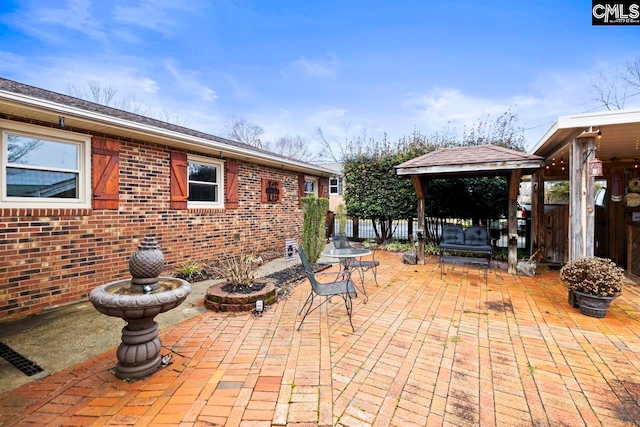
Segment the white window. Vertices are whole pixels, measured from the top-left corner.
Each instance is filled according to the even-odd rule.
[[[309,177],[305,177],[305,197],[314,196],[318,196],[318,182],[317,178]]]
[[[333,177],[329,179],[329,184],[330,194],[333,195],[338,195],[342,194],[342,181],[340,177]]]
[[[0,207],[41,208],[87,208],[91,207],[90,146],[90,137],[86,135],[5,121],[0,121],[0,127],[2,131],[1,183]]]
[[[189,156],[188,161],[188,201],[189,207],[211,207],[220,208],[224,207],[224,182],[223,178],[224,162],[210,158],[195,156]]]

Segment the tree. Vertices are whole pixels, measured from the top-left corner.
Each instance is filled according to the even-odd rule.
[[[269,140],[263,141],[264,129],[257,125],[244,119],[232,119],[226,122],[224,130],[227,137],[235,141],[246,144],[287,157],[294,159],[308,162],[312,162],[318,159],[321,155],[312,150],[309,141],[299,135],[285,135],[271,141]]]
[[[518,117],[511,107],[508,110],[496,118],[493,122],[489,115],[482,118],[470,128],[465,128],[459,145],[464,146],[469,146],[490,144],[524,152],[526,140],[523,134],[524,130],[518,123]]]
[[[349,157],[351,157],[369,152],[371,144],[375,144],[376,139],[369,136],[369,133],[364,128],[359,135],[355,137],[350,136],[349,128],[346,124],[342,126],[344,136],[326,135],[321,127],[316,128],[314,139],[322,146],[322,151],[319,156],[331,159],[337,163],[343,163]],[[387,136],[386,133],[381,135],[382,140],[386,140]]]
[[[563,180],[565,181],[549,181],[545,182],[545,203],[567,203],[569,199],[569,195],[570,187],[569,181]]]
[[[591,83],[593,92],[592,96],[592,100],[596,102],[599,107],[603,107],[609,110],[618,110],[624,108],[627,99],[640,94],[640,55],[634,59],[626,61],[624,65],[615,68],[613,72],[602,69],[598,70],[598,77],[592,78]]]
[[[224,131],[227,137],[232,140],[253,146],[259,148],[263,148],[261,138],[264,133],[264,129],[257,125],[244,119],[230,119],[225,124]]]
[[[344,198],[349,216],[372,220],[377,242],[381,243],[391,238],[393,234],[393,221],[397,219],[404,219],[413,218],[416,210],[416,198],[414,189],[411,181],[397,176],[394,171],[394,167],[410,158],[407,151],[395,151],[383,143],[367,153],[358,154],[348,159],[344,165],[345,187]]]
[[[285,135],[273,141],[267,141],[263,144],[263,148],[268,151],[295,159],[308,162],[312,162],[316,160],[320,157],[319,153],[311,151],[310,142],[298,135],[293,136]]]
[[[523,129],[518,124],[517,114],[510,109],[493,120],[488,116],[484,117],[471,127],[465,129],[461,136],[453,129],[449,127],[431,136],[426,136],[417,130],[399,140],[397,144],[390,144],[385,138],[381,140],[355,138],[342,146],[346,159],[343,170],[346,182],[344,196],[349,215],[372,220],[377,240],[381,242],[392,237],[394,219],[414,218],[417,207],[417,201],[411,180],[395,175],[394,166],[439,148],[491,144],[524,151]],[[475,223],[505,216],[508,207],[506,178],[488,178],[433,180],[429,185],[426,204],[427,220],[426,238],[438,241],[442,223],[447,219],[454,218],[470,219]]]
[[[66,93],[71,96],[106,106],[129,112],[135,114],[152,118],[174,124],[180,126],[187,126],[188,122],[173,111],[165,108],[155,109],[151,107],[143,101],[131,95],[122,97],[117,96],[118,90],[111,85],[105,86],[95,80],[90,80],[86,82],[84,87],[68,82],[67,84]]]

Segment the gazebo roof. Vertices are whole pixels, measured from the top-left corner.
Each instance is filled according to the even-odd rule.
[[[493,176],[508,175],[511,171],[519,169],[522,175],[530,174],[543,167],[545,161],[543,157],[489,144],[488,145],[442,148],[395,166],[397,175],[429,175],[434,178],[445,177],[451,178],[456,177],[462,178],[482,176]]]

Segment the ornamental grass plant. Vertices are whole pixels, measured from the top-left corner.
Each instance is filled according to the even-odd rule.
[[[235,292],[241,289],[251,289],[256,282],[256,270],[262,263],[262,259],[258,257],[254,257],[246,254],[242,254],[235,256],[231,256],[224,259],[215,266],[211,266],[213,271],[220,276],[225,278],[232,286],[233,291]]]
[[[560,277],[569,291],[575,291],[591,295],[606,297],[613,297],[617,296],[622,292],[624,277],[624,270],[617,266],[611,259],[596,257],[582,257],[566,263],[560,271]]]

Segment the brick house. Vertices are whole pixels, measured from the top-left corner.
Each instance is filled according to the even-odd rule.
[[[0,168],[0,322],[21,317],[85,299],[92,288],[103,283],[128,277],[128,259],[144,236],[154,236],[160,243],[164,254],[167,273],[190,261],[207,263],[220,256],[241,252],[283,251],[285,238],[300,238],[302,221],[301,197],[310,193],[327,197],[330,170],[274,154],[243,144],[171,124],[0,78],[0,130],[2,134]]]

